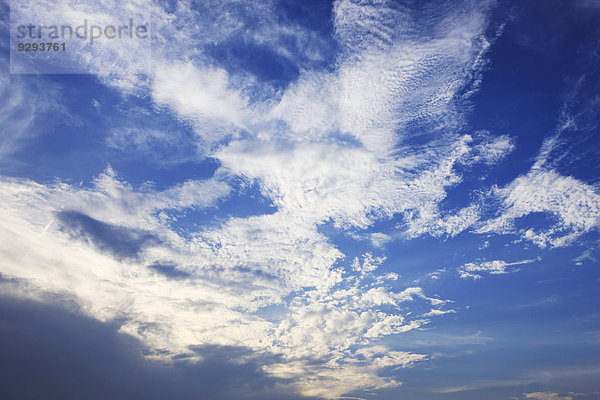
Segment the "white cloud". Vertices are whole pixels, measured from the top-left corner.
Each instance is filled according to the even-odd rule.
[[[543,392],[538,392],[526,393],[524,397],[527,399],[542,400],[571,400],[574,398],[573,395],[560,396],[558,393],[547,391]]]
[[[308,291],[294,299],[290,304],[290,315],[279,326],[276,332],[277,345],[288,349],[285,362],[269,366],[267,370],[279,376],[296,379],[294,384],[303,395],[335,398],[348,391],[358,388],[373,389],[397,386],[400,382],[379,377],[376,371],[389,367],[406,367],[415,362],[427,359],[425,355],[392,350],[385,346],[371,344],[381,337],[405,332],[419,328],[429,321],[424,319],[413,319],[398,313],[400,304],[420,299],[431,304],[444,303],[441,299],[427,297],[421,288],[416,287],[408,288],[400,292],[394,292],[384,286],[373,287],[368,282],[373,278],[369,275],[348,276],[338,285],[325,292],[317,290]],[[303,358],[327,360],[323,368],[300,362]],[[357,386],[356,381],[359,377],[361,384]]]
[[[489,220],[476,230],[480,233],[519,233],[523,238],[531,241],[541,247],[551,246],[556,247],[565,246],[582,234],[597,229],[600,225],[600,196],[594,187],[572,177],[566,177],[553,170],[532,169],[529,173],[516,179],[504,188],[496,188],[493,192],[494,197],[502,202],[502,208],[499,216]],[[545,213],[555,217],[555,223],[550,227],[537,232],[533,228],[517,230],[514,225],[521,218],[534,213]]]
[[[363,233],[349,232],[348,236],[356,240],[363,241],[368,241],[376,248],[385,248],[386,245],[394,240],[394,236],[380,232],[367,233]]]
[[[431,309],[430,311],[422,315],[425,317],[437,316],[452,313],[456,313],[456,311],[454,310],[447,310]]]
[[[232,127],[243,128],[247,112],[247,99],[236,89],[232,87],[228,74],[225,70],[217,68],[199,68],[188,62],[179,64],[173,63],[163,66],[158,66],[154,71],[154,78],[152,82],[152,92],[154,100],[160,105],[168,105],[180,115],[196,124],[199,134],[210,143],[217,141],[227,134]]]
[[[473,152],[474,153],[471,157],[471,162],[483,161],[487,164],[494,164],[498,162],[515,149],[514,141],[508,135],[503,135],[488,140],[474,147]]]
[[[47,81],[32,79],[25,79],[18,75],[0,74],[0,96],[3,100],[0,106],[0,123],[3,128],[0,134],[0,163],[7,169],[18,163],[14,155],[39,135],[39,125],[51,126],[47,119],[48,114],[54,119],[62,118],[72,123],[76,122],[77,118],[69,114],[62,105],[60,101],[62,97],[59,87]],[[9,65],[0,60],[0,67],[7,70]]]
[[[478,228],[477,232],[514,233],[540,247],[560,247],[568,245],[585,233],[599,229],[600,223],[600,195],[597,185],[587,183],[572,176],[565,176],[561,171],[566,170],[583,160],[590,159],[591,152],[596,152],[594,133],[598,125],[597,110],[600,99],[594,84],[594,74],[584,73],[568,82],[566,92],[560,97],[564,99],[555,131],[544,140],[531,168],[526,174],[520,176],[504,187],[492,191],[492,201],[500,201],[502,206],[498,216],[487,221]],[[527,227],[517,228],[522,219],[527,216],[536,217],[544,216],[552,218],[551,226],[541,229]],[[597,62],[594,54],[587,62]]]
[[[501,274],[505,274],[518,271],[518,269],[510,269],[506,267],[527,264],[539,261],[539,259],[529,259],[513,262],[508,262],[500,260],[496,260],[473,263],[474,262],[467,263],[457,269],[461,278],[465,279],[469,278],[474,279],[481,279],[482,277],[481,273],[486,273],[494,275]]]
[[[363,274],[369,272],[376,270],[378,266],[382,264],[385,260],[385,257],[375,257],[370,253],[364,253],[362,264],[357,257],[355,257],[352,264],[352,268],[357,271]]]

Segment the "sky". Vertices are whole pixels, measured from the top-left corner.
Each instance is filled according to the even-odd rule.
[[[310,0],[13,0],[0,3],[0,395],[4,399],[227,399],[600,400],[600,4],[595,0],[462,1]],[[51,39],[67,46],[65,50],[19,52],[18,44],[45,40],[18,36],[19,24],[79,26],[83,21],[103,27],[124,23],[143,25],[147,36]]]

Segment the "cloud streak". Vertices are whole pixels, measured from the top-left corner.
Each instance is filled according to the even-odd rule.
[[[466,279],[481,279],[483,273],[494,275],[506,274],[518,271],[518,268],[506,268],[511,266],[533,263],[538,261],[541,259],[528,259],[514,262],[508,262],[501,260],[496,260],[481,262],[471,262],[463,265],[457,269],[461,278]]]

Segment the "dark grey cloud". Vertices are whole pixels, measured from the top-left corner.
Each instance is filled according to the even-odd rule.
[[[155,263],[147,266],[149,268],[160,274],[172,279],[182,279],[191,277],[191,274],[185,271],[178,269],[174,264],[166,263]]]
[[[25,400],[30,399],[90,400],[95,399],[176,399],[180,400],[271,399],[291,400],[305,398],[275,389],[276,380],[264,374],[260,368],[262,364],[273,361],[273,356],[257,354],[246,348],[210,346],[198,346],[192,350],[202,356],[204,361],[194,364],[180,358],[170,365],[149,361],[143,357],[145,350],[142,344],[131,337],[118,333],[118,322],[105,324],[56,306],[6,297],[0,297],[0,398]]]
[[[63,211],[56,214],[64,229],[76,238],[87,241],[91,243],[101,250],[112,254],[118,259],[136,258],[143,249],[149,246],[157,245],[161,242],[157,236],[149,232],[131,229],[126,227],[111,224],[97,220],[85,214],[75,211]]]

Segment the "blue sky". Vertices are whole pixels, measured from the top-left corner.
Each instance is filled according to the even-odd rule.
[[[600,68],[600,5],[596,0],[554,1],[200,1],[134,0],[24,1],[1,5],[0,152],[0,339],[3,398],[276,399],[450,399],[579,400],[600,399],[600,273],[598,266],[600,235]],[[20,70],[13,50],[15,21],[79,24],[83,18],[108,23],[136,17],[150,25],[151,40],[68,42],[70,52],[30,56],[39,70]],[[58,57],[61,74],[52,73],[39,57]]]

